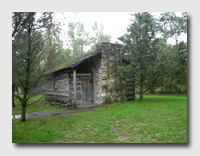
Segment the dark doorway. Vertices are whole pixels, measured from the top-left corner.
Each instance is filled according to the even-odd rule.
[[[83,104],[85,105],[89,104],[93,104],[93,96],[92,89],[93,91],[92,86],[92,79],[90,78],[86,78],[88,79],[82,79],[82,93],[83,91],[82,96]]]

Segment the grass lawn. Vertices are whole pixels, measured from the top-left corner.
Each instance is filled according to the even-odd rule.
[[[115,103],[104,105],[91,112],[72,114],[65,116],[55,116],[36,118],[27,118],[27,122],[23,123],[18,119],[12,119],[12,142],[15,143],[187,143],[187,95],[144,95],[144,100],[142,101],[137,100],[121,103]]]

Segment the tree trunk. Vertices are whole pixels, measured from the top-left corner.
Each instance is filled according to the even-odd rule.
[[[25,122],[26,120],[26,105],[22,105],[22,111],[21,118],[21,122]]]
[[[76,69],[74,69],[73,74],[73,80],[74,94],[74,108],[77,108],[77,103],[76,90]]]
[[[143,73],[142,73],[143,72],[143,69],[141,64],[140,71],[142,72],[140,73],[140,99],[141,101],[143,100],[143,81],[144,81],[144,78],[143,78],[144,76],[143,76]],[[141,63],[142,64],[142,63]]]
[[[143,83],[140,79],[140,99],[142,102],[143,98]]]
[[[26,110],[28,99],[28,91],[30,90],[29,87],[30,70],[31,62],[31,57],[30,59],[31,53],[31,35],[32,31],[33,23],[30,23],[29,26],[28,30],[27,28],[28,32],[28,50],[27,48],[28,52],[27,50],[28,57],[26,62],[27,62],[26,74],[25,81],[24,92],[23,96],[22,111],[21,118],[21,122],[25,122],[26,120]]]
[[[12,86],[12,107],[15,107],[14,98],[14,86]]]
[[[143,75],[141,73],[140,78],[140,100],[143,100]]]

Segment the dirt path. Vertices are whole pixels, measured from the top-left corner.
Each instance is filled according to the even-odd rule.
[[[65,115],[73,113],[77,113],[86,112],[93,111],[93,109],[80,109],[76,110],[61,110],[51,111],[39,112],[27,113],[26,116],[27,118],[32,117],[46,117],[54,115]],[[12,118],[15,119],[21,118],[21,114],[17,114],[19,115],[13,115]]]

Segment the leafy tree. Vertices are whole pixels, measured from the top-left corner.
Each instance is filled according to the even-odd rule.
[[[44,39],[43,34],[40,28],[43,26],[42,22],[46,21],[48,17],[46,13],[43,13],[41,19],[40,17],[39,22],[35,20],[36,13],[25,13],[23,19],[26,19],[29,15],[29,19],[26,23],[21,30],[16,33],[12,42],[12,69],[14,77],[13,76],[13,81],[16,86],[20,87],[23,93],[23,95],[19,95],[18,91],[16,96],[20,101],[22,105],[22,114],[21,121],[26,121],[26,110],[27,106],[31,104],[30,102],[30,98],[34,96],[35,88],[39,85],[41,84],[43,77],[45,69],[43,63],[42,50],[44,43]]]
[[[165,77],[163,78],[163,82],[161,86],[163,86],[166,93],[187,93],[187,44],[183,42],[181,42],[176,46],[177,45],[168,48],[166,52],[167,55],[166,56],[165,66],[167,67],[166,70]],[[178,51],[177,49],[178,47]]]
[[[107,34],[105,35],[103,31],[104,29],[103,25],[102,24],[98,25],[96,21],[92,27],[93,32],[91,33],[93,33],[91,37],[90,38],[90,42],[91,50],[89,51],[95,50],[96,46],[96,44],[100,43],[101,42],[110,42],[111,36],[112,35]]]
[[[44,43],[43,50],[44,63],[45,67],[49,69],[50,71],[54,69],[57,64],[59,63],[58,58],[61,57],[62,50],[62,46],[63,48],[62,42],[59,38],[60,32],[59,25],[55,24],[53,21],[53,13],[48,13],[48,18],[49,19],[45,20],[45,27],[46,29],[44,37],[45,41]]]
[[[155,20],[151,14],[147,12],[139,12],[132,15],[135,17],[132,24],[127,28],[127,34],[124,35],[118,38],[125,44],[122,50],[123,50],[124,53],[128,53],[129,59],[131,61],[130,65],[127,66],[127,68],[119,68],[122,70],[129,73],[134,74],[136,82],[136,86],[140,87],[139,88],[140,96],[140,100],[143,100],[143,93],[155,87],[162,72],[161,70],[162,64],[160,61],[159,52],[158,54],[159,48],[158,44],[159,45],[161,41],[155,36],[157,31],[157,24]]]
[[[172,12],[164,12],[166,13],[162,13],[160,19],[159,18],[160,23],[160,27],[161,33],[162,33],[164,38],[168,39],[169,38],[174,37],[176,41],[176,45],[172,46],[168,49],[168,60],[171,60],[166,63],[168,65],[168,69],[171,69],[167,72],[166,73],[164,83],[164,87],[166,92],[169,93],[186,93],[187,91],[187,44],[183,42],[179,42],[179,35],[187,33],[187,13],[185,12],[182,13],[182,17],[177,16],[176,13]]]
[[[179,43],[178,47],[177,60],[178,64],[176,70],[177,68],[176,73],[177,76],[178,74],[178,81],[177,85],[179,93],[184,92],[186,93],[187,91],[187,44],[182,41],[182,42]]]
[[[89,33],[88,32],[84,30],[84,26],[83,23],[79,22],[78,24],[77,31],[77,43],[79,46],[78,50],[82,55],[85,50],[85,48],[88,44],[89,46],[89,41],[88,36],[89,38]]]
[[[25,12],[13,12],[12,15],[12,37],[14,37],[16,33],[20,32],[26,25],[27,23],[32,17],[35,13],[33,12],[29,13]]]
[[[69,31],[68,29],[68,36],[70,45],[70,49],[72,49],[72,54],[73,56],[77,56],[81,54],[83,54],[85,46],[89,45],[88,44],[88,33],[84,30],[84,26],[83,23],[79,22],[75,23],[71,22],[69,22],[68,27]]]
[[[30,13],[24,12],[13,12],[12,15],[12,37],[14,40],[14,37],[16,34],[21,32],[21,31],[25,26],[32,16],[32,15],[36,14],[34,12]],[[15,107],[14,98],[14,94],[15,96],[14,92],[17,88],[16,83],[15,85],[13,80],[12,83],[12,106]],[[14,74],[11,75],[14,77]]]
[[[178,37],[183,33],[187,33],[187,13],[185,12],[182,13],[182,17],[177,16],[175,12],[164,12],[166,13],[162,13],[160,19],[160,23],[161,27],[160,25],[161,32],[163,32],[163,37],[165,38],[174,37],[176,41],[176,46],[178,43]]]
[[[68,25],[68,29],[69,29],[67,33],[68,35],[68,39],[71,51],[72,51],[72,57],[77,56],[84,53],[86,49],[87,49],[89,45],[92,48],[88,50],[91,51],[95,50],[97,44],[101,42],[109,42],[111,37],[110,35],[106,35],[103,33],[103,29],[104,29],[102,24],[100,25],[97,24],[97,21],[92,28],[92,33],[87,33],[89,32],[85,31],[83,23],[79,22],[75,23],[73,22],[69,22]]]

